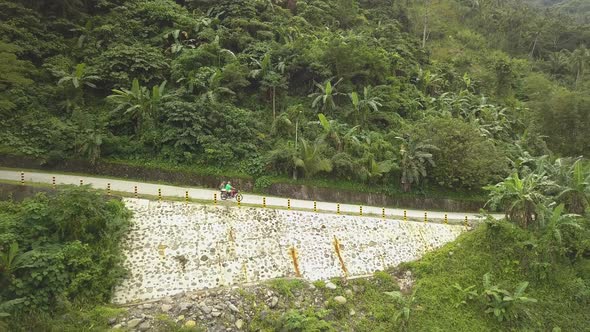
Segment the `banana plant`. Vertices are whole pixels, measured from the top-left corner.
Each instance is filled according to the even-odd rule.
[[[113,94],[106,98],[117,104],[113,112],[123,111],[123,115],[128,117],[135,122],[135,133],[140,134],[144,126],[155,114],[158,111],[159,105],[165,100],[172,96],[166,93],[166,81],[162,82],[159,86],[153,86],[151,94],[147,87],[141,86],[138,80],[134,79],[130,90],[126,89],[112,89]]]
[[[316,82],[313,84],[320,90],[307,96],[313,98],[312,104],[312,108],[323,111],[328,110],[335,110],[337,107],[335,100],[336,97],[343,94],[336,90],[337,85],[344,79],[340,78],[333,86],[331,80],[327,80],[324,84],[320,84]]]

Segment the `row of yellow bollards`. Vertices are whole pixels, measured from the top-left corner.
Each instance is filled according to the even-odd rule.
[[[20,178],[21,185],[25,185],[25,173],[21,171]],[[341,213],[341,207],[340,203],[337,203],[336,208],[336,212],[339,216]],[[158,188],[158,201],[161,202],[162,200],[162,193],[161,188]],[[107,185],[107,195],[111,197],[111,185],[109,182]],[[138,186],[134,186],[134,197],[137,198],[139,197],[138,190]],[[185,204],[188,204],[189,200],[189,192],[185,190]],[[267,207],[266,197],[262,197],[262,209]],[[407,210],[404,210],[403,215],[403,221],[406,222],[408,221]],[[317,205],[317,201],[313,201],[313,211],[318,213]],[[56,178],[54,175],[52,178],[52,186],[55,190],[56,186]],[[291,199],[287,199],[287,209],[291,211]],[[386,220],[385,208],[382,208],[381,218]],[[218,202],[217,199],[217,193],[214,193],[213,201],[216,206]],[[428,213],[424,211],[424,222],[427,223],[428,221]],[[361,204],[359,207],[359,215],[362,216],[363,214],[363,207]],[[445,212],[444,219],[444,224],[448,224],[448,216]],[[465,216],[464,223],[466,227],[468,224],[468,216]],[[241,201],[240,200],[236,201],[239,208],[241,205]],[[80,179],[80,186],[84,185],[83,179]]]

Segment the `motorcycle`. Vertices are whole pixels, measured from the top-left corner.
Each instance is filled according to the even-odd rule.
[[[243,196],[238,190],[234,190],[229,192],[227,191],[221,191],[221,192],[220,196],[221,200],[234,199],[234,198],[239,202],[243,200]]]

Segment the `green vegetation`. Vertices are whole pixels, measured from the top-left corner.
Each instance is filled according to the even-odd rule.
[[[38,157],[52,163],[71,157],[191,172],[254,179],[256,191],[278,182],[311,184],[331,188],[395,194],[482,199],[482,187],[490,192],[488,205],[506,212],[506,221],[491,221],[419,261],[403,265],[417,277],[412,290],[400,289],[392,276],[382,271],[373,278],[348,282],[362,291],[344,295],[344,285],[335,290],[318,287],[328,302],[257,314],[248,326],[266,330],[305,331],[410,331],[585,330],[589,324],[590,288],[590,172],[587,159],[577,156],[590,154],[590,94],[587,3],[580,0],[477,1],[259,0],[110,0],[58,1],[0,0],[0,151]],[[119,310],[100,306],[108,301],[114,285],[121,276],[119,242],[128,225],[129,215],[120,203],[82,189],[70,189],[50,197],[41,195],[21,204],[0,201],[0,327],[21,330],[99,330],[107,327],[106,318]],[[293,303],[306,288],[298,281],[275,281],[269,286]],[[162,329],[177,329],[174,323],[162,320]],[[348,296],[345,305],[332,299],[338,295]]]
[[[510,173],[510,160],[516,160],[523,150],[535,155],[575,156],[590,152],[585,133],[590,125],[589,110],[588,50],[584,44],[590,37],[584,25],[563,15],[582,5],[570,0],[561,13],[547,12],[517,1],[424,1],[408,2],[336,0],[265,1],[253,0],[226,1],[118,0],[59,1],[54,3],[1,0],[0,83],[1,141],[4,149],[56,162],[72,156],[95,162],[102,159],[189,169],[235,177],[318,180],[368,188],[383,187],[383,192],[434,192],[437,197],[448,195],[448,191],[479,192],[482,186],[495,183]],[[257,188],[269,185],[261,180]]]
[[[125,272],[121,266],[120,242],[128,227],[130,215],[121,202],[104,198],[99,194],[78,187],[62,190],[54,196],[39,195],[22,203],[0,202],[0,301],[2,310],[11,310],[0,315],[10,314],[11,329],[42,330],[55,324],[63,324],[73,331],[75,325],[90,321],[89,325],[100,324],[107,326],[107,316],[121,310],[93,306],[108,303],[115,285]],[[53,315],[69,311],[73,317],[53,322]]]

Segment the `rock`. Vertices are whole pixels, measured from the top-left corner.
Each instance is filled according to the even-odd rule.
[[[325,285],[326,288],[332,290],[338,289],[337,288],[337,286],[331,282],[327,282]]]
[[[148,331],[151,327],[151,325],[149,321],[146,321],[139,325],[138,329],[141,331]]]
[[[199,309],[205,314],[210,314],[212,312],[212,308],[203,304],[201,305],[199,305]]]
[[[172,308],[172,306],[168,304],[163,304],[161,307],[161,311],[165,313],[170,311]]]
[[[145,309],[150,309],[154,306],[151,304],[147,303],[143,305],[142,308]]]
[[[172,298],[171,297],[167,297],[163,299],[162,302],[166,304],[172,304],[174,303]]]
[[[354,316],[356,313],[354,309],[350,309],[349,314],[350,316]]]
[[[347,289],[345,292],[346,295],[351,296],[352,296],[353,292],[351,291],[353,290]]]
[[[217,311],[213,311],[211,314],[212,315],[210,316],[217,317],[221,316],[221,312]]]
[[[180,315],[177,317],[177,321],[182,321],[186,318],[185,317],[184,315]]]
[[[193,307],[193,304],[192,303],[188,303],[184,302],[186,303],[182,303],[178,306],[180,307],[180,312],[184,312],[188,310]]]
[[[189,328],[194,327],[196,326],[196,322],[193,320],[188,320],[184,325],[184,326]]]
[[[278,297],[274,296],[271,298],[271,302],[269,306],[271,308],[272,308],[276,307],[279,301]]]
[[[234,312],[238,313],[239,311],[239,310],[235,305],[230,302],[227,303],[229,309]]]
[[[238,319],[235,324],[236,328],[240,330],[241,330],[244,324],[243,320],[242,319]]]
[[[117,322],[117,318],[115,317],[113,318],[109,318],[108,320],[108,324],[111,325],[115,324]]]
[[[133,319],[127,322],[127,327],[131,328],[135,328],[137,326],[144,320],[142,319]]]
[[[112,327],[114,329],[120,329],[124,326],[121,324],[117,324]]]
[[[347,301],[345,297],[341,296],[336,296],[335,298],[334,296],[334,301],[335,301],[340,304],[345,304]]]
[[[316,286],[312,284],[311,285],[310,283],[308,288],[311,290],[315,290],[316,288]]]

